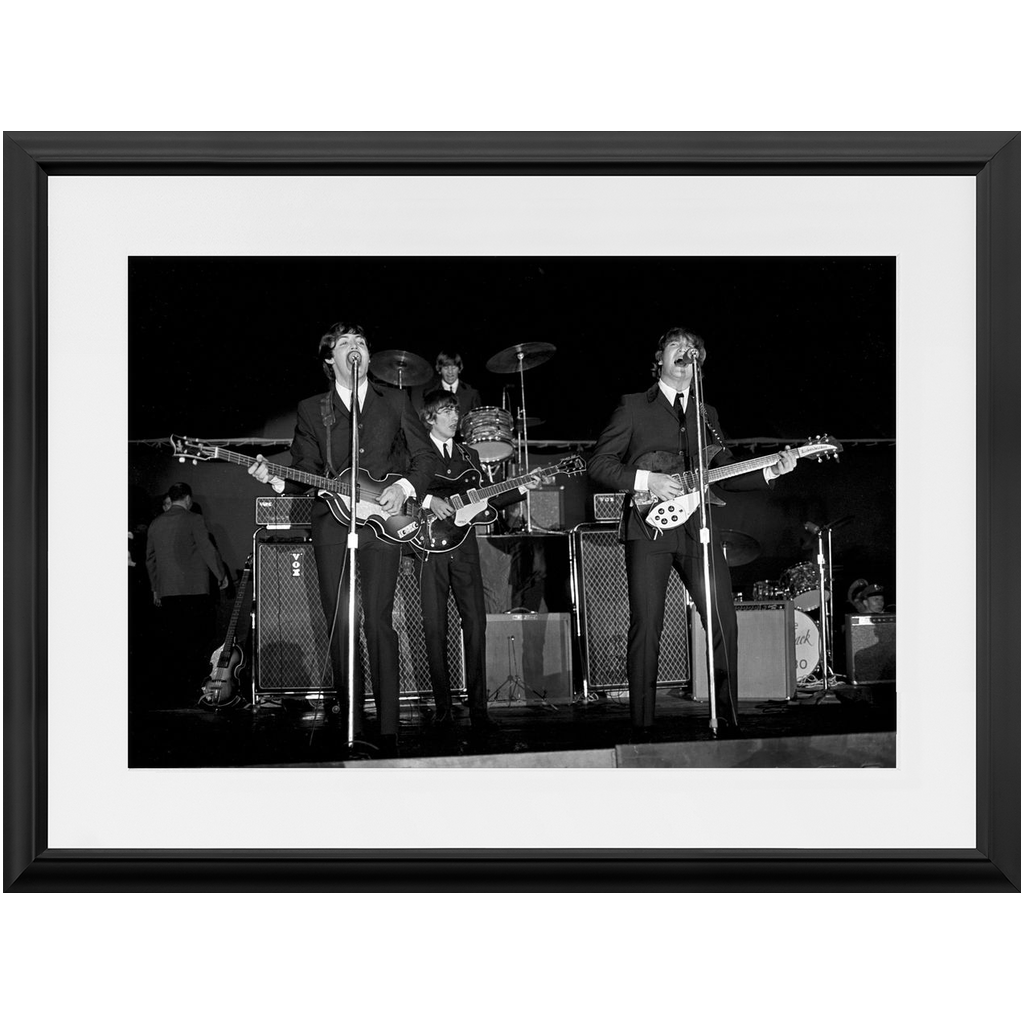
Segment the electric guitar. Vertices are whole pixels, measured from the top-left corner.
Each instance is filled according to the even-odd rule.
[[[245,653],[236,642],[236,628],[252,571],[252,554],[247,559],[238,584],[238,590],[224,643],[214,651],[211,657],[211,673],[203,682],[201,703],[218,707],[238,703],[239,673],[246,663]]]
[[[647,524],[659,530],[671,530],[683,525],[698,507],[700,495],[700,482],[696,471],[681,471],[681,459],[676,455],[666,452],[651,452],[640,457],[636,468],[662,473],[670,473],[684,488],[683,494],[669,500],[663,500],[648,490],[636,492],[633,498],[633,507]],[[707,468],[706,483],[710,484],[774,465],[779,461],[779,452],[715,468]],[[842,445],[833,438],[820,436],[807,444],[791,451],[799,458],[816,456],[819,463],[823,458],[835,457],[837,461]],[[709,445],[705,451],[708,465],[723,450],[721,446]],[[711,495],[709,499],[719,504],[725,503]]]
[[[582,458],[575,456],[563,459],[556,466],[542,467],[531,473],[479,488],[481,475],[476,469],[469,469],[452,480],[437,478],[430,484],[429,492],[444,499],[456,510],[452,516],[442,519],[432,512],[421,507],[416,512],[419,522],[419,529],[412,541],[413,546],[425,552],[449,551],[459,546],[475,525],[493,522],[498,512],[488,504],[490,498],[515,489],[538,476],[575,475],[586,471],[586,464]]]
[[[382,540],[397,543],[412,541],[420,525],[416,517],[408,514],[388,512],[378,503],[383,491],[401,478],[401,474],[391,474],[379,481],[361,469],[356,474],[355,518],[358,525],[369,525]],[[336,478],[321,476],[289,467],[266,462],[267,469],[272,475],[306,484],[317,488],[317,495],[324,499],[335,518],[347,526],[352,513],[351,474],[347,472]],[[172,435],[170,441],[175,455],[181,460],[220,460],[246,466],[254,465],[257,459],[194,439]]]

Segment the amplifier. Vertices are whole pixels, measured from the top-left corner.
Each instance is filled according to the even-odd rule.
[[[739,700],[754,699],[789,700],[795,692],[797,683],[797,649],[803,637],[797,635],[792,601],[780,601],[737,604],[738,655],[737,678]],[[692,607],[693,696],[695,700],[708,700],[707,671],[704,630],[696,611]]]
[[[530,516],[530,524],[532,528],[547,531],[561,531],[565,529],[565,486],[549,486],[538,488],[529,492],[529,497],[518,503],[508,506],[506,510],[506,521],[514,528],[525,527],[526,509],[529,502]]]
[[[555,703],[569,704],[573,698],[571,659],[571,618],[569,613],[488,614],[486,640],[486,681],[489,703],[496,705]]]
[[[307,526],[311,524],[312,505],[316,499],[312,496],[294,495],[292,496],[273,496],[256,498],[255,519],[256,525],[271,528],[280,528],[292,526]]]
[[[621,518],[625,495],[624,491],[616,493],[602,493],[593,495],[593,516],[595,521],[602,522],[617,522]]]
[[[896,615],[846,615],[846,644],[847,672],[851,683],[855,685],[879,683],[896,683]]]

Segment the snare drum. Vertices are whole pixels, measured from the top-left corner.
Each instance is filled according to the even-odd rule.
[[[800,682],[812,674],[817,667],[820,659],[820,635],[817,627],[811,618],[802,611],[794,610],[794,635],[796,662],[796,671],[797,681]]]
[[[468,445],[475,449],[483,463],[499,462],[511,457],[514,452],[513,437],[513,418],[509,411],[495,407],[479,407],[472,410],[463,417],[460,427],[463,438]]]
[[[819,607],[820,603],[818,572],[814,564],[809,562],[803,562],[789,568],[783,573],[780,581],[793,601],[796,609],[806,611],[813,610]],[[830,594],[826,590],[825,596],[827,600]]]

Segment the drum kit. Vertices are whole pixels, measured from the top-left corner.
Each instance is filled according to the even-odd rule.
[[[550,360],[557,350],[555,345],[544,342],[523,342],[506,348],[493,355],[485,364],[487,370],[496,374],[519,374],[520,405],[516,417],[507,408],[490,406],[476,407],[464,416],[459,428],[463,441],[478,453],[484,470],[492,484],[514,456],[517,462],[516,475],[529,474],[528,435],[529,428],[541,425],[545,421],[527,415],[524,373]],[[416,354],[401,350],[388,350],[373,354],[368,369],[377,378],[398,388],[422,386],[431,379],[434,371],[426,360]],[[531,529],[531,518],[527,512],[525,520],[526,530]]]
[[[827,617],[830,592],[827,584],[824,591],[826,606],[823,613],[821,607],[821,589],[817,567],[811,562],[800,562],[785,570],[779,580],[762,580],[753,584],[752,597],[755,602],[765,601],[791,600],[794,607],[794,624],[796,656],[797,684],[805,684],[816,672],[822,659],[822,633],[815,619]]]

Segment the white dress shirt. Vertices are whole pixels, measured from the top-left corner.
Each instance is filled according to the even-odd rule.
[[[681,397],[684,415],[688,406],[689,388],[681,392],[677,392],[663,381],[659,379],[658,385],[666,399],[675,407],[675,400],[678,393]],[[637,470],[634,482],[634,491],[647,491],[650,471],[642,470]],[[776,477],[771,471],[771,467],[766,467],[762,470],[765,481],[769,482]]]

